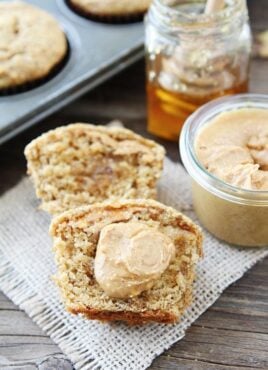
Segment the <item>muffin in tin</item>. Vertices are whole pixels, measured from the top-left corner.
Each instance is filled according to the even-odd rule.
[[[102,22],[115,23],[122,23],[133,22],[137,21],[142,20],[143,16],[146,12],[150,6],[151,0],[131,0],[133,1],[125,0],[118,1],[112,0],[66,0],[69,6],[74,10],[81,15],[94,20]]]
[[[36,7],[26,3],[18,1],[8,2],[0,2],[0,93],[5,94],[24,91],[46,81],[50,77],[62,66],[67,55],[68,49],[68,43],[64,32],[56,20],[48,13]]]

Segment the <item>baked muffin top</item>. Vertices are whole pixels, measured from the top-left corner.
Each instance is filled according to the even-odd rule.
[[[0,89],[5,89],[18,86],[30,82],[35,81],[48,75],[51,71],[64,57],[67,51],[67,43],[65,35],[55,19],[48,13],[36,7],[20,1],[8,2],[0,2]]]
[[[152,0],[123,0],[119,1],[113,0],[69,0],[71,4],[84,11],[90,13],[97,15],[109,16],[110,15],[119,16],[135,14],[138,14],[146,12]]]

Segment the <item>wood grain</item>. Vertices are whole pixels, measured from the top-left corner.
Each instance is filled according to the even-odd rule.
[[[266,259],[247,272],[244,277],[227,289],[215,304],[200,317],[187,332],[186,337],[154,361],[150,369],[155,370],[217,370],[268,369],[268,260]],[[17,183],[25,173],[25,161],[22,153],[25,145],[33,138],[43,132],[62,124],[81,121],[99,123],[105,123],[112,119],[118,118],[124,122],[126,126],[146,136],[151,137],[146,131],[146,120],[144,63],[140,62],[77,101],[4,145],[0,149],[0,194],[4,192]],[[49,337],[28,318],[26,314],[0,293],[0,370],[31,370],[35,369],[46,370],[69,370],[73,367]],[[251,92],[268,93],[268,60],[254,59],[251,70]],[[255,32],[268,28],[268,0],[250,0],[249,5],[251,19]],[[178,151],[176,143],[170,143],[163,140],[157,140],[167,148],[168,155],[174,160],[179,160]]]

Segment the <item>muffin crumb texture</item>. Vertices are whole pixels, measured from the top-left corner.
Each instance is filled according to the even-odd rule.
[[[42,201],[41,208],[52,214],[57,214],[63,211],[86,204],[91,204],[102,201],[135,198],[156,198],[156,183],[161,175],[165,151],[163,147],[150,140],[145,139],[129,130],[115,127],[96,126],[88,124],[77,123],[51,130],[31,142],[25,149],[25,154],[27,159],[28,171],[34,183],[37,195]]]

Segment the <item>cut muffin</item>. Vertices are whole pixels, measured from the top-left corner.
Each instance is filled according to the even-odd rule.
[[[40,80],[48,76],[62,61],[66,55],[68,47],[65,35],[58,23],[51,15],[41,9],[26,3],[18,1],[8,2],[4,1],[0,3],[0,31],[1,35],[0,46],[1,51],[0,66],[0,91],[9,91],[12,89],[24,86],[26,88],[28,84],[36,83]]]
[[[68,311],[74,314],[82,314],[87,318],[107,321],[122,320],[132,324],[140,324],[148,322],[170,323],[177,322],[191,301],[195,266],[197,261],[202,255],[202,234],[200,228],[188,218],[176,210],[153,200],[124,200],[116,203],[90,205],[68,211],[54,218],[50,227],[50,232],[53,238],[55,255],[58,271],[55,279],[60,289],[63,301]],[[159,279],[155,281],[153,286],[149,289],[136,296],[125,299],[119,298],[112,298],[101,288],[96,279],[94,271],[94,261],[101,231],[108,225],[123,223],[129,224],[134,222],[141,224],[163,234],[173,242],[175,247],[175,254],[170,263]],[[154,255],[154,249],[150,252]]]
[[[99,21],[115,23],[120,22],[129,22],[133,21],[140,20],[151,4],[151,0],[131,0],[133,1],[125,0],[118,1],[114,0],[67,0],[68,4],[77,12],[84,16],[94,20],[99,20]]]
[[[37,197],[41,198],[42,202],[41,208],[52,214],[56,214],[69,209],[85,204],[90,204],[110,199],[133,198],[156,198],[156,183],[161,174],[165,152],[163,147],[150,140],[145,139],[129,130],[122,128],[98,126],[87,124],[77,123],[55,129],[42,135],[26,146],[25,154],[28,164],[28,172],[31,176],[35,186]]]

